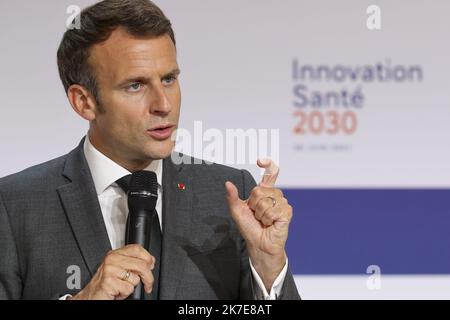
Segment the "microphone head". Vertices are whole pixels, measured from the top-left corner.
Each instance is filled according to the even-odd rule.
[[[128,196],[128,201],[129,209],[130,213],[134,212],[143,211],[154,211],[156,204],[158,196],[158,183],[157,178],[155,173],[150,171],[137,171],[132,174],[130,181]]]

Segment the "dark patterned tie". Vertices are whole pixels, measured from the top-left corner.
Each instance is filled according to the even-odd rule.
[[[150,233],[151,237],[149,240],[149,246],[148,250],[153,257],[155,257],[155,266],[152,272],[154,279],[153,289],[150,295],[145,294],[147,299],[156,300],[159,298],[159,287],[160,265],[161,256],[162,240],[162,236],[159,219],[158,215],[155,208],[155,213],[150,220]],[[131,178],[131,173],[117,180],[116,182],[122,189],[128,195],[129,186]],[[128,225],[128,218],[127,223]]]

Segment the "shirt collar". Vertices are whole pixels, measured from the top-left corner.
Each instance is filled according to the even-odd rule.
[[[131,173],[126,169],[122,167],[107,157],[95,148],[91,143],[87,134],[84,143],[84,151],[86,159],[92,175],[97,195],[101,195],[105,190],[119,179]],[[143,170],[152,171],[156,173],[159,188],[161,188],[162,174],[162,159],[152,161],[150,165]]]

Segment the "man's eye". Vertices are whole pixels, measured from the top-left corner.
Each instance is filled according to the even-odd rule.
[[[132,92],[136,92],[140,90],[142,86],[142,84],[138,82],[134,83],[128,86],[128,90]]]
[[[170,85],[174,83],[177,78],[176,76],[169,76],[171,77],[164,78],[162,81],[164,85]]]

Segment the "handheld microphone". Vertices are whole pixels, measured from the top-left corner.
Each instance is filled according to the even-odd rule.
[[[148,247],[151,229],[150,223],[156,213],[155,207],[157,202],[158,194],[158,184],[156,174],[150,171],[137,171],[132,174],[128,192],[128,199],[129,215],[127,220],[125,244],[138,244],[146,248]],[[128,298],[132,300],[141,300],[145,298],[141,281],[135,288],[133,294]]]

